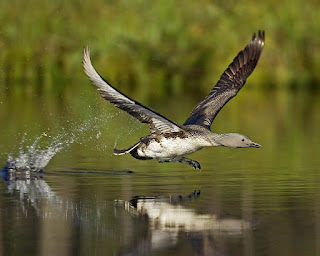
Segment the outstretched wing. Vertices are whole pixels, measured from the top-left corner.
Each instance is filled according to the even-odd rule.
[[[102,97],[112,103],[117,107],[127,112],[131,115],[136,118],[143,123],[148,123],[151,133],[162,133],[177,132],[181,131],[181,126],[163,116],[155,111],[126,96],[117,90],[113,87],[100,76],[96,71],[92,65],[90,58],[90,48],[86,47],[83,52],[83,65],[84,71],[91,81],[97,88]]]
[[[197,124],[206,127],[210,129],[211,124],[216,116],[226,103],[235,96],[244,85],[246,80],[253,71],[256,66],[262,51],[264,45],[265,35],[264,31],[259,30],[258,35],[254,34],[251,40],[244,49],[245,50],[240,51],[233,61],[224,72],[215,86],[204,100],[198,103],[192,111],[190,116],[183,125]]]

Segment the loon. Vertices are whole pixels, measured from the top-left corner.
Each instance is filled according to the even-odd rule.
[[[247,147],[261,148],[262,146],[254,142],[247,136],[236,133],[227,133],[223,134],[213,133],[210,128],[216,116],[226,103],[236,95],[246,82],[246,80],[253,71],[256,66],[261,54],[264,45],[265,37],[264,31],[259,30],[257,35],[254,33],[250,41],[243,50],[241,50],[221,76],[219,80],[203,101],[199,102],[194,108],[185,123],[181,125],[167,118],[156,111],[128,97],[112,86],[97,73],[90,60],[90,46],[85,47],[83,51],[83,68],[85,73],[91,81],[97,88],[102,97],[119,108],[125,111],[143,123],[148,123],[151,134],[141,138],[139,141],[127,149],[121,150],[114,148],[114,155],[121,155],[129,153],[134,157],[140,160],[146,160],[157,159],[159,163],[168,162],[178,162],[190,165],[195,169],[201,170],[200,162],[184,157],[205,147],[216,146],[223,146],[233,148],[249,148]]]

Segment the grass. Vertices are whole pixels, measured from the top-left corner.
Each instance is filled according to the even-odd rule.
[[[87,1],[64,1],[34,0],[26,1],[0,1],[0,91],[8,94],[23,91],[33,95],[49,94],[64,95],[71,81],[87,82],[81,67],[82,50],[84,45],[91,44],[93,63],[101,74],[118,88],[132,94],[140,95],[140,98],[157,98],[169,94],[176,95],[180,93],[205,95],[213,86],[226,67],[249,40],[253,33],[260,29],[266,29],[266,45],[257,69],[250,79],[253,88],[266,89],[270,88],[304,90],[319,89],[320,79],[320,29],[317,23],[320,6],[316,1],[309,1],[307,6],[304,2],[287,0],[277,1],[271,0],[260,2],[251,0],[243,2],[229,0],[215,3],[207,0],[197,1],[186,0],[178,1],[165,0],[159,1],[138,0],[134,1]]]

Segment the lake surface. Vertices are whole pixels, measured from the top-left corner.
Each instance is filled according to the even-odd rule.
[[[7,153],[19,158],[19,148],[27,152],[36,139],[40,137],[37,154],[48,148],[60,147],[46,166],[43,174],[29,177],[12,174],[0,181],[0,255],[231,255],[320,255],[320,108],[319,93],[305,93],[280,91],[258,92],[246,88],[219,113],[212,128],[215,132],[239,132],[247,135],[254,141],[262,145],[263,149],[206,148],[189,157],[201,162],[202,172],[195,171],[189,166],[177,163],[160,164],[155,161],[139,161],[128,155],[114,156],[112,152],[116,140],[118,148],[127,148],[148,132],[147,127],[104,101],[88,83],[79,86],[79,91],[67,91],[61,96],[31,95],[17,91],[13,94],[2,94],[0,98],[0,159],[4,165],[8,158]],[[144,102],[170,118],[182,123],[200,97],[179,99],[174,98]],[[140,95],[132,95],[138,99]]]

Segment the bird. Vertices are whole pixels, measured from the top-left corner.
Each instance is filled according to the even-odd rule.
[[[185,157],[205,147],[218,146],[233,148],[261,148],[261,145],[252,141],[248,136],[237,133],[215,133],[211,131],[211,126],[216,116],[229,100],[236,96],[245,83],[247,79],[256,67],[264,46],[265,40],[265,34],[264,30],[259,30],[257,34],[255,32],[251,39],[244,49],[239,52],[206,97],[193,108],[190,115],[183,124],[179,124],[169,119],[155,110],[144,105],[120,92],[108,82],[100,76],[91,63],[90,54],[90,47],[86,46],[83,51],[83,58],[82,63],[84,71],[89,79],[97,88],[102,97],[120,109],[125,111],[143,123],[148,123],[150,134],[144,137],[140,138],[138,142],[126,149],[121,150],[114,148],[114,155],[121,155],[129,153],[135,158],[141,160],[147,160],[156,159],[159,163],[170,162],[177,162],[187,164],[191,166],[195,169],[201,170],[201,166],[198,161]]]

